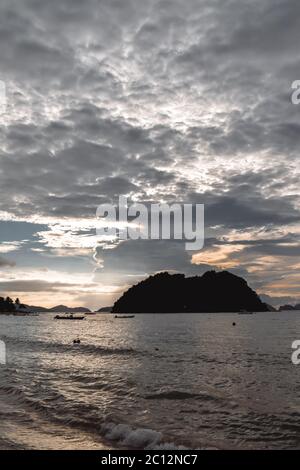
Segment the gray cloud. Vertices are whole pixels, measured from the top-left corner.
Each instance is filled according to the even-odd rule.
[[[15,265],[15,263],[6,259],[1,256],[0,257],[0,268],[3,267],[11,267]]]
[[[37,279],[38,280],[28,280],[8,281],[4,281],[0,282],[0,291],[19,292],[38,292],[42,291],[49,292],[57,292],[65,289],[67,290],[72,288],[78,288],[78,284],[67,283],[53,282],[42,281]]]
[[[3,0],[0,9],[0,64],[8,95],[8,113],[0,118],[0,210],[13,219],[36,220],[51,216],[58,220],[72,218],[93,218],[98,204],[116,200],[121,193],[147,203],[163,200],[170,202],[200,202],[206,204],[206,222],[209,235],[205,249],[225,245],[223,237],[234,229],[242,232],[260,230],[274,232],[269,239],[244,240],[242,254],[234,255],[241,261],[240,271],[259,285],[273,279],[273,268],[264,272],[264,281],[249,269],[260,256],[275,256],[286,259],[281,274],[276,270],[276,278],[286,274],[298,256],[299,194],[299,108],[290,103],[291,83],[300,77],[299,24],[300,7],[298,0],[191,0],[187,2],[176,0],[54,0],[50,2],[34,0]],[[194,271],[208,266],[194,267],[182,244],[129,242],[105,254],[99,247],[97,258],[103,258],[107,272],[138,273],[166,269]]]

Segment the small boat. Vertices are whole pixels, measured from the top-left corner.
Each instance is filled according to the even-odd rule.
[[[83,316],[75,316],[72,314],[68,315],[62,315],[64,316],[57,315],[53,318],[55,319],[58,320],[83,320],[86,318]]]
[[[115,318],[118,319],[134,318],[136,316],[134,315],[115,315]]]

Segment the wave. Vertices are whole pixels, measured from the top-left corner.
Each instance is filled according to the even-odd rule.
[[[173,435],[168,436],[161,427],[159,430],[141,426],[135,422],[123,423],[120,415],[113,414],[107,409],[103,412],[95,405],[67,398],[55,390],[47,388],[47,394],[43,396],[45,390],[41,390],[42,395],[36,396],[33,390],[29,391],[23,388],[18,385],[0,385],[1,401],[9,400],[9,404],[15,406],[17,414],[21,407],[25,418],[31,416],[35,420],[33,413],[28,413],[28,409],[33,410],[40,416],[45,418],[50,423],[55,423],[65,427],[76,428],[102,438],[104,443],[122,449],[144,449],[149,450],[194,449],[199,446],[199,442],[194,443],[187,437],[177,439]],[[229,425],[233,435],[240,436],[242,431],[245,434],[255,432],[255,437],[251,437],[249,444],[265,442],[269,440],[273,442],[285,442],[285,445],[294,446],[299,434],[299,412],[294,411],[288,414],[283,413],[278,416],[266,413],[257,414],[253,412],[236,416],[228,422],[229,411],[220,416],[219,425],[220,431]],[[145,399],[169,399],[173,400],[204,399],[217,399],[207,394],[185,392],[167,389],[158,391],[157,393],[146,395]],[[0,416],[2,420],[13,420],[14,416],[9,414]],[[208,448],[202,436],[202,448]],[[3,410],[11,408],[2,406]]]
[[[187,449],[186,447],[170,442],[164,442],[163,435],[162,433],[148,428],[135,428],[126,424],[105,423],[102,427],[102,431],[105,438],[111,441],[117,442],[119,446],[137,449],[152,450],[170,450]]]
[[[122,348],[101,346],[90,344],[73,344],[53,342],[48,342],[30,339],[18,338],[0,337],[8,344],[14,344],[18,346],[20,345],[28,350],[37,351],[45,351],[57,353],[72,353],[99,355],[138,355],[143,353],[132,348]]]
[[[148,428],[136,427],[132,424],[118,423],[113,422],[99,416],[99,409],[95,406],[84,403],[76,403],[72,400],[68,400],[57,392],[52,391],[52,396],[42,399],[38,399],[33,396],[28,396],[24,390],[11,386],[0,386],[1,396],[13,398],[16,407],[23,407],[34,411],[51,422],[65,426],[71,426],[102,437],[105,442],[113,444],[118,447],[122,448],[143,449],[149,450],[154,449],[183,449],[187,448],[166,440],[161,432]]]
[[[196,393],[186,392],[175,390],[166,390],[164,391],[160,391],[156,393],[150,394],[144,396],[144,399],[151,400],[183,400],[192,399],[211,400],[215,400],[218,398],[204,393]]]

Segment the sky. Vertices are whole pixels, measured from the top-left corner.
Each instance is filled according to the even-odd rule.
[[[163,270],[199,276],[209,269],[227,269],[246,278],[249,284],[274,305],[300,300],[299,191],[300,107],[291,103],[292,82],[300,78],[300,0],[51,0],[2,0],[0,7],[0,78],[6,87],[6,109],[0,113],[0,292],[29,304],[51,306],[62,303],[72,306],[83,305],[92,309],[111,304],[129,286],[150,274]],[[198,252],[186,251],[183,242],[176,240],[131,240],[107,246],[96,235],[96,208],[101,203],[116,203],[120,195],[126,195],[130,200],[147,204],[180,202],[205,204],[205,247]]]

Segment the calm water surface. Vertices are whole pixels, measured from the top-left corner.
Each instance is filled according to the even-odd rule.
[[[38,317],[0,316],[0,339],[5,341],[7,349],[7,365],[0,367],[0,447],[7,448],[71,449],[122,448],[232,448],[300,448],[300,367],[291,363],[291,343],[300,337],[300,312],[249,314],[185,314],[137,315],[134,319],[118,320],[108,314],[92,316],[81,322],[53,321],[53,314],[42,314]],[[72,345],[73,340],[79,334],[81,345]]]

